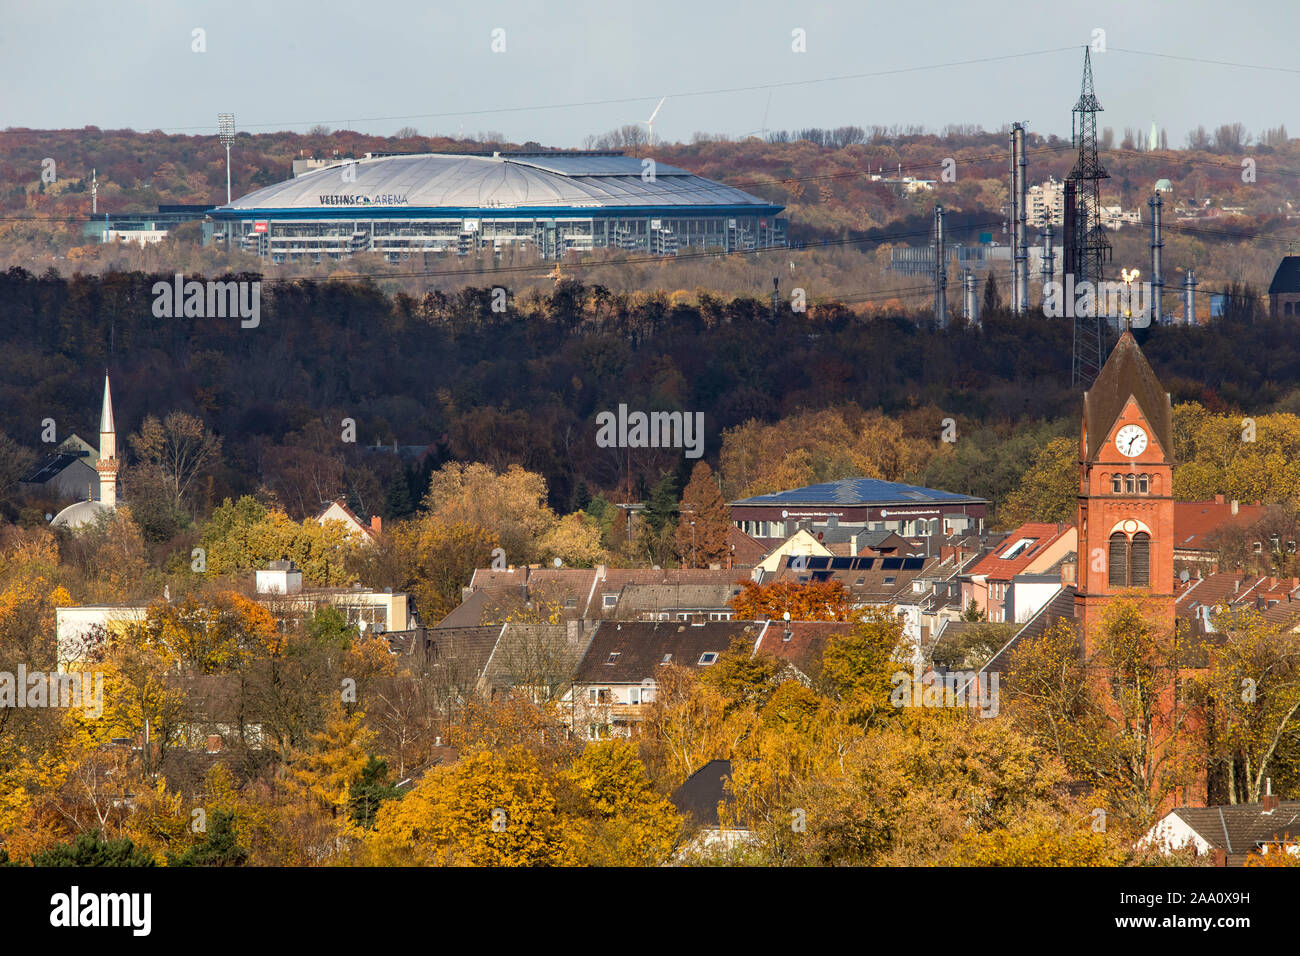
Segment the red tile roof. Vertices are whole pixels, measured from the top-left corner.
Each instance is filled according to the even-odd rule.
[[[1232,503],[1224,500],[1224,496],[1217,496],[1214,501],[1189,502],[1174,502],[1174,550],[1211,550],[1212,546],[1206,543],[1207,537],[1220,530],[1229,527],[1247,527],[1259,521],[1264,515],[1266,508],[1259,504],[1239,504],[1237,515],[1232,514]]]
[[[986,575],[988,580],[1009,581],[1023,570],[1051,544],[1067,533],[1074,526],[1065,524],[1031,522],[1023,525],[1011,532],[999,547],[976,564],[968,573],[972,575]],[[1016,543],[1025,538],[1035,539],[1033,543],[1010,560],[1000,557],[1015,547]]]

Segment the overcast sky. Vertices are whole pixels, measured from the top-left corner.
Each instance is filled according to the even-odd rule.
[[[241,131],[304,130],[315,123],[387,135],[408,124],[429,135],[501,131],[508,140],[574,147],[587,135],[646,119],[661,96],[669,96],[654,124],[658,139],[688,141],[695,131],[742,136],[766,128],[971,123],[993,129],[1020,119],[1035,133],[1069,135],[1071,107],[1077,97],[1083,47],[1102,29],[1107,51],[1093,56],[1103,126],[1149,128],[1153,120],[1168,130],[1170,146],[1182,146],[1189,128],[1241,121],[1252,134],[1289,121],[1291,135],[1300,134],[1293,107],[1300,98],[1300,2],[1290,0],[1142,2],[1105,0],[1074,6],[1030,0],[864,3],[859,0],[716,0],[395,2],[316,0],[114,0],[103,2],[0,0],[1,127],[124,127],[194,133],[214,132],[217,111],[234,112]],[[806,53],[792,51],[794,30],[804,30]],[[195,28],[203,29],[206,52],[193,52]],[[504,52],[493,52],[493,30],[504,30]]]

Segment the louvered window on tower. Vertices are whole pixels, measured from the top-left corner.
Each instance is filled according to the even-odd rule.
[[[1137,587],[1147,587],[1150,583],[1150,536],[1144,532],[1139,532],[1134,535],[1130,547],[1130,586]]]
[[[1109,545],[1109,585],[1113,588],[1128,587],[1128,540],[1125,535],[1119,532],[1111,534]]]

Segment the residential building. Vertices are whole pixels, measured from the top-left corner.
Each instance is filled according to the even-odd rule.
[[[760,541],[774,545],[788,538],[803,526],[815,535],[826,532],[828,526],[859,531],[890,530],[905,536],[936,534],[946,535],[982,530],[988,500],[950,492],[870,478],[855,478],[816,484],[802,488],[750,497],[730,503],[732,523]]]
[[[1269,314],[1272,318],[1300,316],[1300,255],[1287,255],[1280,262],[1268,287]]]
[[[1152,847],[1167,853],[1190,846],[1195,848],[1197,855],[1209,855],[1216,866],[1243,866],[1252,854],[1275,852],[1300,853],[1300,801],[1281,801],[1276,795],[1267,795],[1260,802],[1215,806],[1185,806],[1172,809],[1151,827],[1139,842],[1138,847]]]
[[[1071,525],[1030,522],[1011,532],[1000,547],[976,563],[962,579],[962,609],[973,603],[992,623],[1024,623],[1060,588],[1061,576],[1058,565],[1075,555],[1077,548],[1077,529]]]

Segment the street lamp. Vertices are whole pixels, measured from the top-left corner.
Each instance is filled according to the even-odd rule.
[[[230,147],[235,135],[234,113],[218,113],[218,131],[220,140],[225,147],[227,163],[227,206],[231,201]]]
[[[692,518],[690,522],[692,537],[692,568],[696,568],[696,557],[695,534],[695,522]]]

